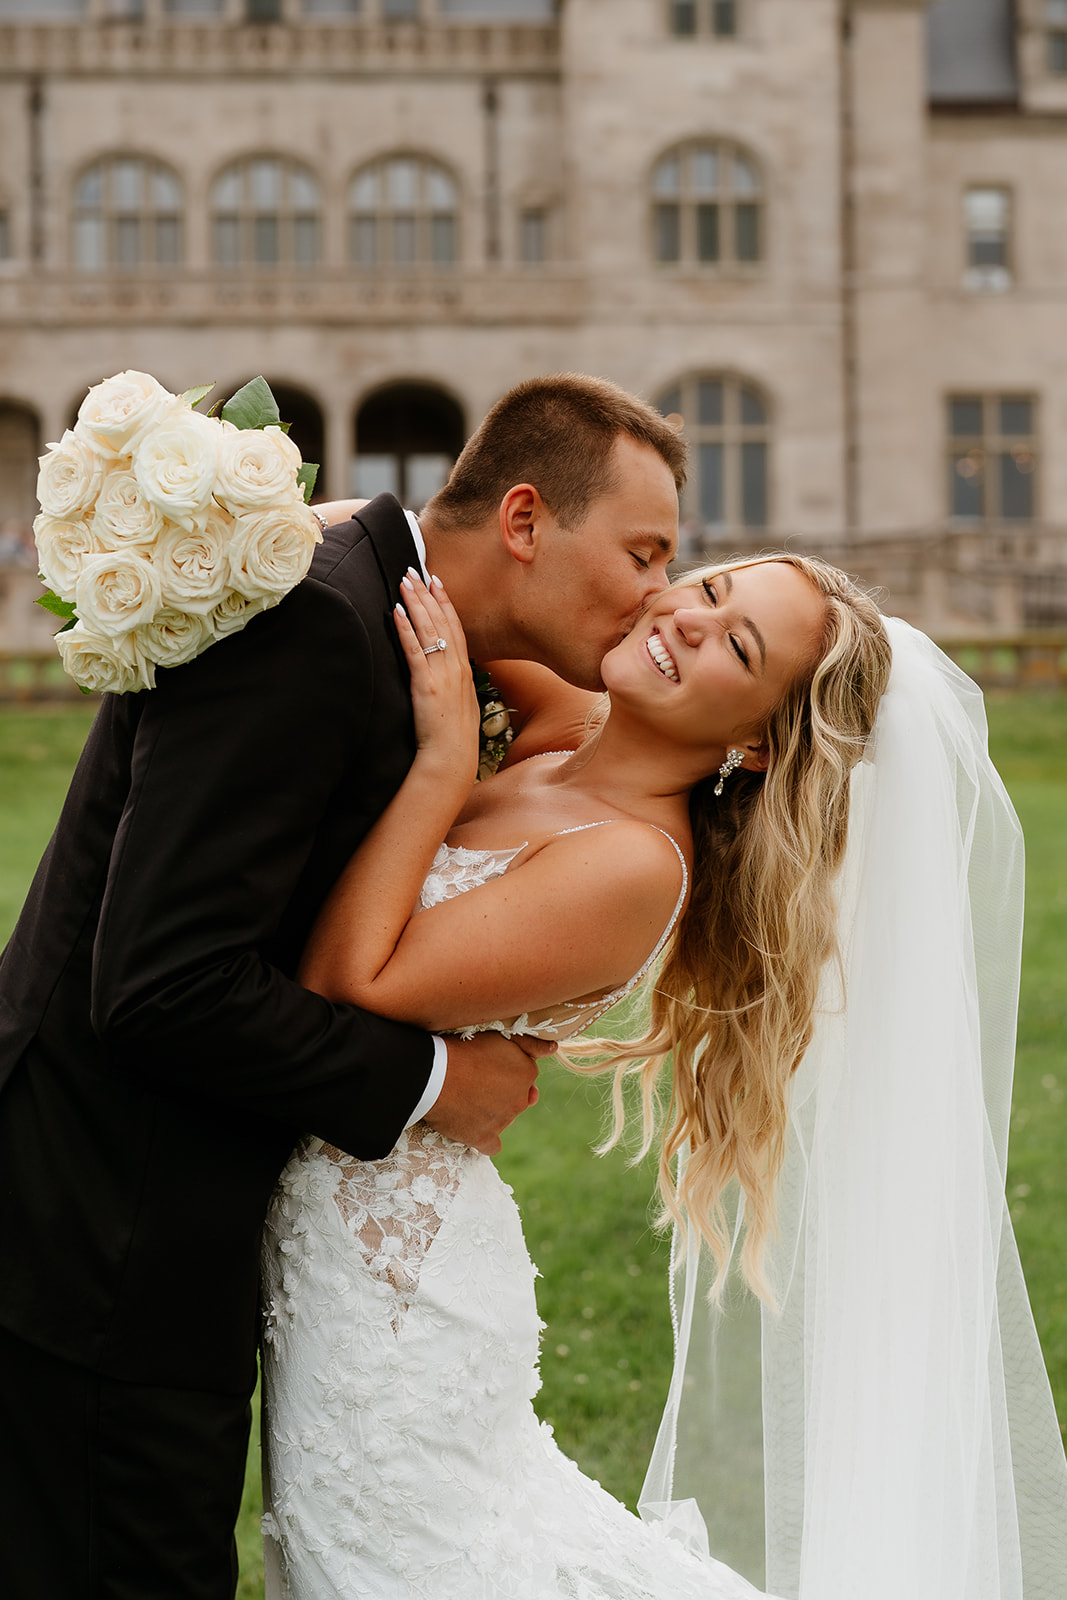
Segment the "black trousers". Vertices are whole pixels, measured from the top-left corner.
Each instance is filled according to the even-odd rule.
[[[233,1530],[240,1507],[251,1413],[250,1398],[127,1384],[104,1378],[55,1358],[0,1330],[0,1595],[5,1600],[232,1600],[238,1578]]]

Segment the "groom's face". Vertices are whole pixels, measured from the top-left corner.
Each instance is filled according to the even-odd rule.
[[[648,602],[668,586],[666,567],[678,549],[678,498],[672,472],[656,451],[621,434],[615,446],[615,488],[592,502],[582,523],[568,530],[552,524],[538,554],[541,565],[542,659],[561,676],[583,688],[602,689],[600,662],[628,633]]]

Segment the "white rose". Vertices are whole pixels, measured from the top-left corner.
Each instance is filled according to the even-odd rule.
[[[164,518],[158,508],[143,495],[133,471],[119,469],[106,474],[98,497],[92,525],[102,549],[111,549],[148,546],[154,543],[164,527]]]
[[[87,557],[101,553],[102,548],[88,520],[65,521],[43,512],[36,517],[33,526],[38,551],[40,572],[46,586],[65,601],[73,602],[81,569]]]
[[[83,563],[75,594],[75,602],[79,618],[89,632],[112,638],[129,632],[150,620],[161,605],[160,584],[152,565],[140,554],[133,550],[108,552],[88,557]]]
[[[164,605],[170,607],[203,615],[212,610],[230,586],[229,548],[234,536],[234,524],[229,515],[213,505],[205,519],[191,529],[171,523],[165,527],[153,553]]]
[[[241,630],[253,616],[279,602],[275,597],[261,596],[246,598],[231,588],[206,617],[206,622],[217,638]]]
[[[73,680],[85,689],[95,692],[125,693],[155,687],[155,668],[138,650],[133,635],[127,634],[115,640],[96,634],[79,622],[76,626],[57,635],[56,641],[64,669]]]
[[[296,502],[288,506],[238,517],[230,553],[232,586],[247,598],[265,594],[279,596],[286,594],[300,582],[309,569],[315,546],[322,538],[318,523],[308,507]]]
[[[237,430],[223,434],[214,494],[220,502],[236,514],[246,510],[265,508],[299,496],[295,478],[301,466],[301,454],[284,432],[275,425],[263,429]]]
[[[147,660],[161,667],[176,667],[192,659],[214,641],[214,636],[204,617],[165,606],[152,619],[137,629],[134,641],[137,648]]]
[[[41,457],[37,486],[37,496],[43,511],[58,518],[72,520],[93,508],[101,486],[103,470],[101,459],[68,429],[59,443],[49,445],[47,453]]]
[[[126,371],[93,386],[80,406],[74,431],[86,446],[105,458],[128,456],[148,431],[167,416],[184,409],[182,402],[146,373]]]
[[[217,468],[218,452],[222,431],[214,420],[195,412],[183,410],[149,432],[133,451],[133,469],[142,493],[169,518],[188,527],[193,527],[209,506]]]

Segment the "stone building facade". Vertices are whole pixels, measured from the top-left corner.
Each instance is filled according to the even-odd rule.
[[[526,375],[569,368],[605,375],[684,417],[695,466],[682,510],[689,551],[781,545],[827,550],[889,591],[894,606],[938,632],[1002,631],[1067,622],[1067,9],[1058,0],[694,0],[269,0],[0,0],[0,554],[33,517],[34,456],[68,424],[88,384],[125,366],[149,370],[174,389],[214,379],[223,393],[263,371],[330,497],[391,487],[416,507],[435,488],[466,435],[501,392]]]

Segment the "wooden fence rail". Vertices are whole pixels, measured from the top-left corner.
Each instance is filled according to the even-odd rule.
[[[938,640],[942,648],[984,688],[1034,688],[1067,689],[1067,631],[1026,633],[1004,638],[964,637]],[[0,652],[0,703],[81,701],[83,697],[75,684],[63,673],[58,656],[54,652],[40,653]]]

